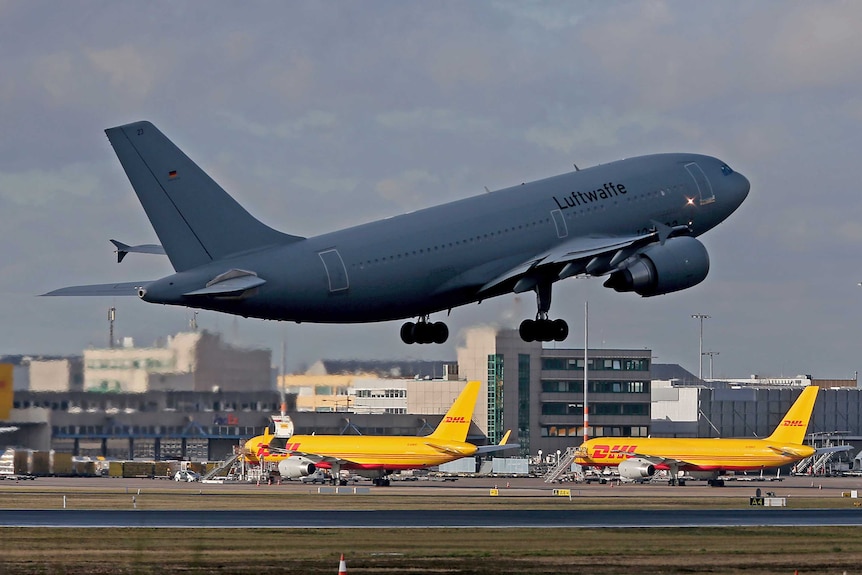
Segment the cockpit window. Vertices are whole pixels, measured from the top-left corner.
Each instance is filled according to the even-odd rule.
[[[721,169],[723,175],[729,175],[734,173],[732,169],[726,164],[722,164]]]

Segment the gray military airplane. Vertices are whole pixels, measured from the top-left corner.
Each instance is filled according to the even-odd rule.
[[[422,210],[308,238],[282,233],[254,218],[151,123],[142,121],[105,130],[107,135],[162,245],[131,246],[114,241],[120,260],[128,252],[166,253],[176,273],[161,279],[63,288],[43,295],[137,295],[146,302],[214,310],[246,317],[321,323],[361,323],[418,317],[403,324],[400,336],[405,343],[444,343],[449,336],[446,324],[430,321],[430,314],[512,292],[536,292],[537,315],[520,323],[520,335],[526,341],[562,341],[569,335],[566,321],[549,319],[553,283],[575,275],[608,276],[603,286],[650,297],[689,288],[705,280],[710,266],[706,248],[695,238],[719,224],[740,206],[749,192],[750,182],[719,159],[703,155],[679,153],[635,157],[519,185]]]

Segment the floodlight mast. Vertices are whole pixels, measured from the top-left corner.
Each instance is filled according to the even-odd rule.
[[[589,431],[588,382],[588,301],[585,301],[585,320],[584,325],[585,335],[584,356],[584,382],[583,384],[584,390],[583,440],[585,444],[589,439]]]
[[[691,317],[700,321],[700,327],[699,350],[699,365],[698,376],[700,380],[703,380],[702,365],[703,367],[703,320],[712,318],[710,315],[704,314],[692,314]]]

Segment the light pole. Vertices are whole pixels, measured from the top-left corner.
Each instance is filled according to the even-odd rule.
[[[703,355],[708,356],[709,356],[710,374],[710,380],[714,379],[713,368],[713,360],[714,356],[718,355],[721,353],[714,351],[706,351],[708,352],[703,352]]]
[[[701,381],[702,379],[702,369],[703,347],[703,320],[712,318],[710,315],[704,314],[693,314],[690,316],[694,319],[699,319],[700,323],[699,354],[699,371],[698,376]]]

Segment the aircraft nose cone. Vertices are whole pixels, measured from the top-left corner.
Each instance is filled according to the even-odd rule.
[[[739,196],[739,203],[741,204],[747,197],[749,193],[750,189],[750,182],[746,177],[739,173],[739,182],[737,185],[737,193]]]

